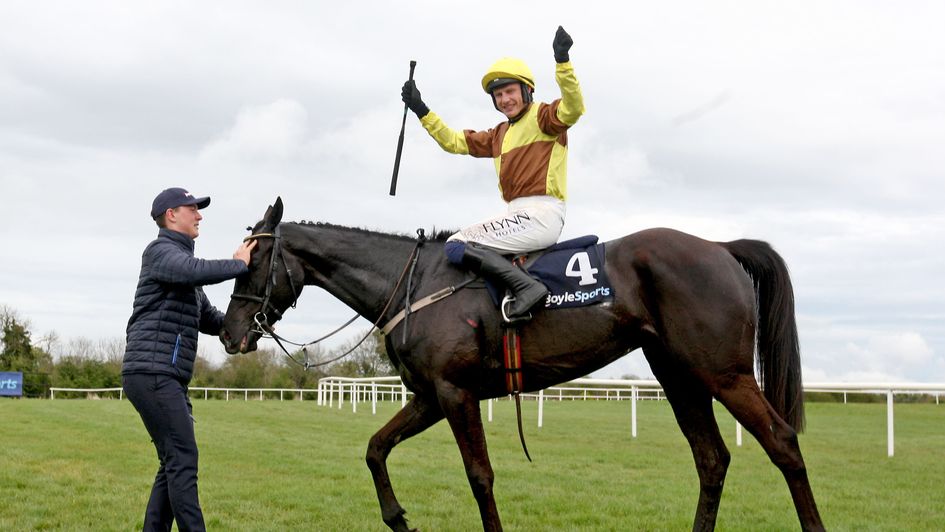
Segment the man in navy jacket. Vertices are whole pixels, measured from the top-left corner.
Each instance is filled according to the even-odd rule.
[[[192,408],[187,392],[197,353],[198,332],[218,336],[225,315],[210,303],[201,286],[234,278],[247,272],[254,241],[241,244],[231,259],[205,260],[194,257],[194,239],[199,235],[200,209],[209,206],[210,197],[195,197],[182,188],[170,188],[161,192],[152,203],[151,216],[159,227],[158,237],[145,248],[131,316],[127,326],[127,342],[122,368],[122,382],[125,393],[140,415],[156,448],[160,464],[152,489],[144,520],[144,529],[169,531],[175,519],[180,531],[205,530],[197,489],[197,471],[198,455],[193,425]]]

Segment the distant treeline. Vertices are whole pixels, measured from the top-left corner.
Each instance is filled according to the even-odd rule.
[[[121,368],[125,345],[123,339],[93,341],[81,337],[63,344],[54,332],[34,341],[29,328],[29,323],[6,306],[0,306],[0,323],[3,332],[0,342],[0,371],[19,371],[24,373],[23,391],[25,397],[48,397],[49,387],[76,388],[112,388],[121,386]],[[306,370],[286,357],[269,350],[261,350],[249,353],[229,356],[221,363],[214,364],[198,354],[191,387],[249,388],[315,388],[320,378],[328,375],[358,377],[388,376],[394,374],[386,355],[380,335],[376,330],[348,356],[330,365]],[[308,360],[312,363],[333,358],[352,347],[353,342],[332,350],[324,350],[315,346],[308,348]],[[297,353],[296,360],[303,360],[303,355]],[[211,337],[202,341],[214,341]]]
[[[0,306],[0,322],[3,334],[0,340],[0,371],[21,371],[24,375],[23,389],[25,397],[49,397],[49,388],[116,388],[121,386],[121,368],[125,345],[124,339],[92,341],[84,338],[72,339],[64,345],[53,332],[34,342],[29,331],[29,322],[19,318],[15,312],[5,306]],[[317,388],[318,380],[326,376],[367,377],[396,375],[388,359],[380,334],[376,330],[349,355],[335,363],[306,370],[283,354],[268,350],[229,356],[221,363],[214,364],[198,354],[190,387],[305,389]],[[877,403],[887,401],[884,394],[810,392],[805,394],[805,402],[824,402]],[[308,359],[311,363],[333,359],[353,346],[354,339],[348,344],[328,351],[315,346],[308,349]],[[896,403],[921,403],[934,402],[941,399],[929,394],[896,394]],[[565,397],[581,396],[581,391],[562,392]],[[613,388],[608,385],[581,385],[582,388]],[[636,375],[622,375],[623,379],[637,379]],[[303,361],[303,355],[295,352],[294,357]],[[215,340],[205,336],[204,342]],[[356,337],[364,336],[362,330]]]

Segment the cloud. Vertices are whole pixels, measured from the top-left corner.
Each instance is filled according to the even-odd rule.
[[[865,346],[850,344],[850,351],[865,359],[882,360],[894,368],[911,369],[922,367],[931,362],[934,353],[926,341],[919,333],[910,331],[892,334],[880,334],[869,338]]]
[[[216,139],[203,148],[200,153],[200,159],[213,161],[272,160],[282,160],[290,158],[302,149],[308,127],[308,114],[301,104],[289,99],[281,99],[265,105],[244,107],[238,112],[233,125]]]
[[[801,331],[802,360],[804,367],[805,382],[838,380],[852,382],[866,380],[889,382],[896,381],[945,381],[945,356],[935,350],[923,333],[906,329],[898,329],[880,319],[872,322],[859,319],[846,319],[830,313],[827,317],[799,316],[799,327]]]

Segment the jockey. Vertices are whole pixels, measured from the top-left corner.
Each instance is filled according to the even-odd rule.
[[[506,286],[514,293],[514,300],[506,315],[516,317],[524,315],[547,296],[547,287],[504,258],[500,254],[517,254],[551,246],[557,242],[564,224],[566,191],[567,131],[584,112],[583,98],[569,58],[569,50],[573,43],[569,34],[559,25],[553,44],[556,69],[555,76],[562,96],[551,103],[533,103],[534,75],[525,63],[515,58],[503,58],[494,63],[482,79],[482,89],[491,96],[494,107],[508,119],[487,131],[452,130],[425,105],[413,79],[408,81],[402,87],[402,100],[416,114],[427,131],[444,150],[451,153],[493,158],[502,197],[508,203],[506,212],[464,228],[448,239],[445,249],[448,261]]]

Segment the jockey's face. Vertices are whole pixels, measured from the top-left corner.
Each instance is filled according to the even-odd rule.
[[[520,83],[511,83],[494,89],[492,93],[497,107],[507,118],[511,119],[516,117],[523,111],[525,106],[522,96],[522,89]]]

